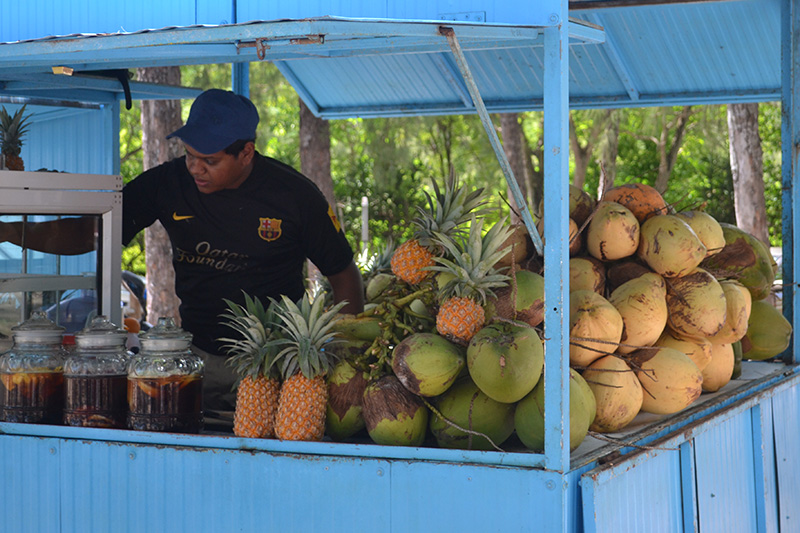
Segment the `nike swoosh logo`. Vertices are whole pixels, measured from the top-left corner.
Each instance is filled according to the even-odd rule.
[[[176,221],[180,221],[189,219],[194,218],[194,215],[178,215],[177,212],[173,212],[172,218]]]

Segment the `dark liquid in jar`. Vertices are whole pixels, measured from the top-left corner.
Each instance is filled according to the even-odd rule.
[[[135,430],[179,432],[184,433],[198,433],[203,427],[202,402],[202,381],[199,376],[183,375],[154,378],[128,378],[128,400],[129,406],[128,427]]]
[[[64,411],[64,424],[71,426],[110,428],[125,428],[127,409],[127,374],[120,375],[92,376],[65,376],[65,385],[66,395]]]
[[[63,372],[27,372],[5,373],[0,374],[0,419],[7,422],[26,423],[61,424],[64,403],[64,383]]]

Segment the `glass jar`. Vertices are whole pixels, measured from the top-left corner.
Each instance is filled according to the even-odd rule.
[[[65,329],[47,318],[45,312],[34,312],[28,320],[12,328],[13,345],[9,351],[0,356],[0,419],[7,422],[61,424],[64,402],[64,388],[63,367],[65,356],[62,346],[62,335]]]
[[[126,427],[127,403],[127,367],[129,355],[126,349],[127,332],[109,321],[106,316],[100,315],[93,318],[87,327],[75,335],[75,348],[64,364],[65,400],[63,420],[66,425],[84,427],[121,428]]]
[[[140,336],[141,351],[132,357],[128,365],[128,427],[135,430],[193,433],[201,432],[203,425],[202,400],[202,384],[204,367],[202,359],[190,351],[192,335],[178,327],[172,317],[160,317],[156,325]]]

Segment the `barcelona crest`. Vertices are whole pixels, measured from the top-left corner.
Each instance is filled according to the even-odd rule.
[[[281,226],[282,220],[273,218],[260,218],[260,225],[258,229],[258,233],[261,238],[269,242],[277,240],[281,235]]]
[[[328,213],[327,213],[331,220],[334,226],[336,231],[339,232],[341,227],[340,223],[332,208],[329,203],[328,208]]]

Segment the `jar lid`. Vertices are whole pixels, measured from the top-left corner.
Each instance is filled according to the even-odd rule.
[[[127,332],[113,323],[109,321],[105,315],[99,315],[94,317],[86,327],[75,335],[75,339],[78,346],[83,348],[102,347],[109,347],[123,345],[127,339]]]
[[[32,313],[30,318],[26,321],[16,326],[11,328],[14,341],[29,342],[61,343],[62,335],[66,328],[58,325],[47,317],[46,313],[42,311],[37,311]]]
[[[177,326],[173,317],[160,317],[155,325],[147,331],[139,335],[140,343],[143,351],[166,350],[174,350],[186,348],[190,346],[193,335]]]

